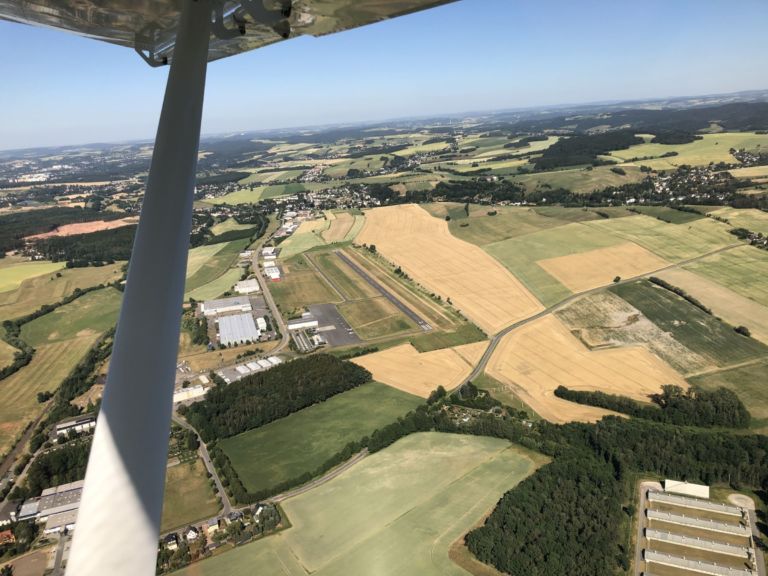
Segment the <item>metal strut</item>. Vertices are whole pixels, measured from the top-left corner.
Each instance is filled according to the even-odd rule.
[[[172,398],[184,288],[212,12],[210,0],[183,0],[181,15],[140,220],[133,248],[103,401],[93,441],[72,549],[66,572],[69,576],[135,576],[154,575],[161,517],[172,404]]]

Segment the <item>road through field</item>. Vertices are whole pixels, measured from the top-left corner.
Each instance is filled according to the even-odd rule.
[[[579,298],[604,290],[607,286],[624,284],[629,283],[641,278],[646,278],[664,271],[680,267],[713,255],[746,245],[739,242],[700,255],[689,259],[680,261],[647,273],[622,280],[613,284],[601,286],[571,295],[558,303],[524,319],[518,321],[506,327],[492,337],[489,345],[478,363],[466,379],[454,389],[459,389],[469,381],[475,379],[484,372],[489,361],[498,347],[499,343],[506,335],[520,327],[560,310]]]

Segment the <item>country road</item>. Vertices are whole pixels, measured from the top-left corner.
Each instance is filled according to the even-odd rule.
[[[555,304],[531,316],[509,325],[493,336],[481,359],[466,379],[461,382],[453,391],[458,390],[468,382],[475,379],[483,373],[489,361],[502,338],[516,329],[529,323],[560,310],[577,299],[605,290],[609,286],[626,284],[642,278],[646,278],[667,270],[677,268],[713,255],[746,245],[741,241],[694,257],[671,264],[647,273],[620,280],[619,282],[601,286],[574,294]]]

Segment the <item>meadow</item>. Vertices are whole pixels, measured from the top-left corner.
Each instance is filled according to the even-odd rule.
[[[401,332],[415,330],[416,326],[414,322],[403,314],[387,299],[383,295],[369,299],[345,302],[337,306],[338,310],[352,327],[360,338],[367,340],[396,335]]]
[[[428,290],[438,294],[487,333],[495,333],[505,326],[540,310],[542,305],[517,279],[478,247],[451,236],[446,222],[432,217],[416,205],[398,205],[370,210],[366,214],[366,222],[356,241],[360,243],[374,244],[380,253]]]
[[[458,325],[455,329],[447,331],[433,331],[416,335],[410,338],[411,345],[420,353],[447,348],[483,341],[487,339],[487,335],[475,325],[469,322],[465,322]]]
[[[400,440],[390,447],[367,458],[328,483],[281,503],[293,527],[280,533],[197,564],[180,572],[181,576],[225,574],[236,576],[252,574],[255,566],[265,574],[305,576],[307,572],[320,575],[353,576],[370,573],[373,566],[378,576],[456,576],[469,574],[449,559],[449,547],[484,516],[503,494],[533,472],[544,460],[500,439],[432,433],[418,433]]]
[[[347,300],[357,300],[377,297],[381,294],[367,282],[333,252],[322,252],[306,256],[308,257],[330,281],[343,298]]]
[[[341,298],[313,267],[309,263],[303,254],[293,258],[281,261],[281,266],[283,273],[281,281],[271,283],[269,288],[278,306],[284,315],[289,315],[303,309],[306,305],[313,304],[339,302]]]
[[[322,236],[323,232],[330,227],[330,221],[323,219],[317,219],[308,221],[302,222],[295,232],[280,243],[280,254],[281,258],[290,258],[317,247],[325,245],[326,243]]]
[[[59,271],[65,267],[65,263],[61,262],[55,263],[47,261],[41,261],[25,262],[15,258],[7,257],[0,260],[0,293],[17,289],[24,281],[37,276],[46,275]],[[2,261],[7,259],[7,263]]]
[[[122,296],[120,292],[113,288],[106,288],[90,292],[65,305],[22,326],[21,338],[34,347],[56,342],[61,342],[86,336],[97,336],[116,324]]]
[[[631,209],[644,215],[656,218],[674,224],[685,224],[703,218],[703,215],[695,212],[690,212],[678,210],[665,206],[638,206]]]
[[[643,280],[627,284],[615,286],[609,289],[636,308],[663,331],[671,334],[673,338],[689,349],[719,366],[747,361],[768,355],[768,347],[756,340],[737,334],[732,327],[709,315],[672,292]]]
[[[725,207],[712,212],[712,215],[727,219],[733,227],[742,227],[754,232],[761,232],[765,235],[768,235],[768,213],[762,211],[757,209],[736,209],[729,207]],[[768,169],[768,165],[764,168]]]
[[[104,266],[62,269],[54,273],[40,275],[24,280],[18,288],[14,290],[0,293],[0,319],[14,319],[36,311],[44,304],[52,304],[73,293],[76,288],[83,289],[116,281],[121,278],[123,263]]]
[[[185,286],[185,291],[187,299],[189,293],[210,283],[215,281],[227,272],[236,261],[240,252],[247,246],[248,240],[236,240],[220,245],[216,244],[212,247],[220,247],[216,250],[206,251],[192,255],[194,251],[209,247],[193,248],[190,252],[188,268]]]
[[[220,446],[225,451],[246,488],[252,492],[268,489],[275,485],[312,472],[341,450],[349,443],[370,435],[373,431],[397,420],[422,402],[420,398],[376,382],[371,382],[289,415],[267,425],[220,441]]]
[[[764,306],[768,306],[768,285],[765,281],[768,276],[768,253],[750,246],[743,246],[713,255],[684,266],[685,269],[706,277],[730,289],[735,292]]]
[[[208,480],[205,467],[200,459],[196,458],[193,462],[185,462],[169,467],[166,471],[166,477],[161,526],[161,532],[184,527],[196,521],[209,518],[216,515],[219,509],[218,501]]]
[[[228,218],[223,221],[216,224],[210,228],[211,232],[215,235],[219,235],[230,231],[247,229],[252,227],[252,224],[240,224],[233,218]]]
[[[523,185],[530,191],[538,188],[545,190],[546,186],[553,188],[565,188],[577,194],[586,194],[599,189],[642,181],[645,176],[638,167],[625,165],[621,167],[626,174],[618,174],[612,171],[609,166],[601,166],[590,169],[586,167],[571,168],[544,172],[535,172],[515,175],[510,177],[512,181]]]

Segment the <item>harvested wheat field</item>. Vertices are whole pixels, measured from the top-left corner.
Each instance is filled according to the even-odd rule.
[[[103,221],[104,220],[69,224],[61,226],[49,232],[30,236],[25,239],[29,240],[42,239],[57,236],[68,236],[80,234],[85,234],[100,231],[118,228],[138,223],[138,217],[127,217],[115,220]]]
[[[601,286],[610,284],[616,276],[623,278],[629,278],[657,270],[670,264],[669,263],[643,248],[633,243],[626,243],[618,245],[575,254],[545,259],[537,262],[544,270],[572,291],[577,293]]]
[[[355,222],[354,216],[347,212],[343,212],[336,214],[329,211],[325,211],[326,216],[330,222],[329,228],[321,233],[323,238],[327,243],[339,242],[343,241]]]
[[[372,372],[374,380],[381,382],[403,391],[425,398],[441,384],[447,391],[455,388],[467,377],[489,343],[483,341],[452,348],[420,353],[410,344],[405,344],[350,360]]]
[[[456,238],[449,231],[447,222],[433,217],[416,205],[399,205],[367,210],[365,225],[357,238],[358,242],[376,246],[377,251],[400,267],[417,282],[429,290],[451,301],[453,305],[488,334],[494,334],[509,324],[529,316],[543,309],[542,304],[503,266],[480,248]]]
[[[595,390],[627,396],[642,401],[648,401],[648,395],[658,392],[662,384],[674,384],[686,387],[683,378],[670,367],[643,347],[629,347],[592,351],[587,348],[555,317],[546,316],[511,332],[503,338],[488,364],[487,373],[508,386],[519,397],[542,417],[556,423],[575,421],[595,421],[610,412],[565,401],[554,396],[554,390],[560,385],[577,390]]]
[[[712,310],[713,314],[721,318],[733,326],[745,326],[749,328],[752,337],[768,345],[768,307],[764,306],[696,273],[681,269],[675,269],[662,272],[659,276],[671,284],[684,290]]]

